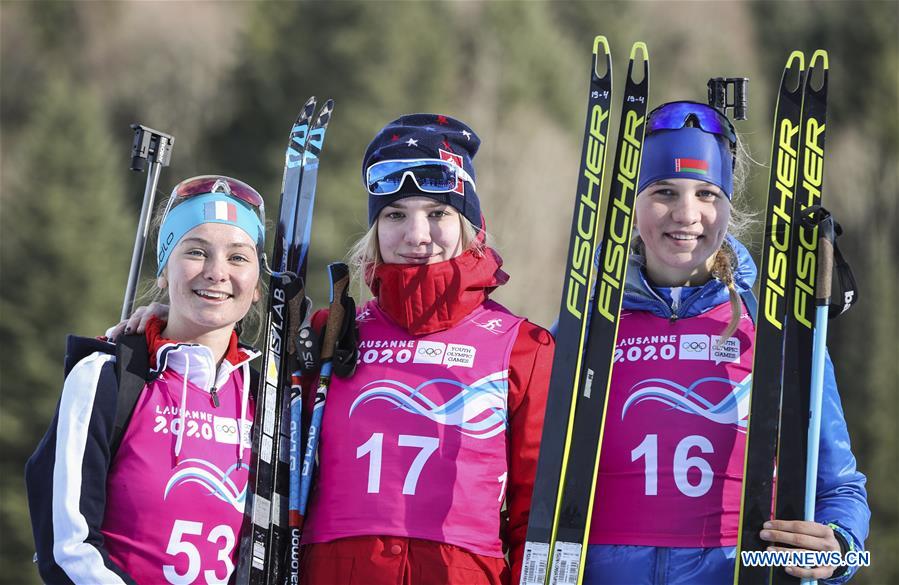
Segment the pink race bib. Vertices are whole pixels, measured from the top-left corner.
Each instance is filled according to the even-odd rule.
[[[221,406],[213,407],[208,392],[190,383],[183,426],[179,408],[183,378],[168,369],[141,394],[108,477],[106,517],[102,529],[111,559],[128,570],[137,582],[182,585],[190,583],[227,583],[236,563],[237,547],[247,489],[251,420],[244,424],[244,461],[238,461],[240,402],[239,390],[243,374],[238,370],[218,391]],[[174,447],[178,434],[184,434],[180,458],[175,462]],[[250,418],[254,411],[251,401],[248,412]]]
[[[319,474],[303,539],[307,543],[364,535],[391,535],[425,539],[457,545],[478,554],[502,557],[499,535],[500,507],[505,495],[507,475],[506,434],[509,359],[521,319],[489,301],[452,329],[415,338],[391,321],[373,302],[367,303],[357,317],[360,328],[360,362],[354,376],[348,379],[332,378],[322,425]]]
[[[720,342],[719,337],[730,317],[730,305],[726,303],[702,315],[672,322],[644,312],[623,312],[618,335],[589,543],[681,547],[703,547],[735,545],[738,529],[744,448],[753,355],[754,325],[745,312],[734,335]]]

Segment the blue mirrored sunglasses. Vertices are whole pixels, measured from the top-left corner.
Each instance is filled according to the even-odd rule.
[[[735,130],[729,119],[719,111],[712,107],[698,102],[686,101],[679,101],[664,104],[656,108],[649,114],[646,129],[647,134],[662,130],[678,130],[686,126],[688,122],[692,119],[699,128],[706,132],[722,136],[728,139],[732,147],[735,147],[737,139]]]
[[[411,177],[413,181],[419,190],[426,193],[446,193],[455,191],[459,180],[468,182],[476,192],[474,180],[465,170],[449,161],[437,159],[410,159],[406,160],[388,160],[377,162],[366,169],[366,186],[369,193],[373,195],[390,195],[399,192],[406,177]]]

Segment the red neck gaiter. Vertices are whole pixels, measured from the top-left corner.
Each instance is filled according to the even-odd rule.
[[[506,283],[510,277],[501,269],[503,259],[492,249],[488,247],[481,252],[471,249],[450,260],[433,264],[421,265],[381,264],[374,271],[369,286],[376,298],[380,308],[398,324],[414,335],[428,334],[448,329],[466,317],[478,306],[484,302],[495,288]]]
[[[164,338],[162,335],[167,323],[159,318],[154,316],[147,322],[145,334],[149,351],[149,364],[152,370],[157,367],[156,358],[158,350],[166,344],[175,344],[179,343],[178,341]],[[232,332],[228,348],[227,349],[224,358],[233,364],[237,363],[243,358],[239,352],[238,339],[236,332]]]

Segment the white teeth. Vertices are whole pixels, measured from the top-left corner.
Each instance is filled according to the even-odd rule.
[[[220,300],[225,299],[229,296],[224,293],[212,291],[202,290],[197,290],[196,293],[200,296],[207,298]]]
[[[698,235],[676,234],[669,234],[670,237],[677,240],[694,240],[698,239]]]

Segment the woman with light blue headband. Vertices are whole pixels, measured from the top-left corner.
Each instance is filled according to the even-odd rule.
[[[705,104],[681,101],[664,104],[651,112],[647,118],[639,186],[634,208],[636,233],[628,267],[588,544],[584,583],[685,584],[732,582],[738,531],[749,390],[753,360],[755,298],[751,290],[757,271],[747,250],[736,238],[747,223],[732,204],[739,196],[740,170],[737,136],[726,115]],[[757,528],[775,549],[789,545],[812,550],[836,551],[862,548],[870,515],[864,487],[865,478],[856,468],[832,369],[828,361],[815,522],[775,520]],[[854,568],[824,566],[805,569],[793,566],[787,572],[794,577],[812,577],[834,585],[850,579]]]
[[[39,570],[44,581],[55,583],[153,583],[228,582],[237,562],[237,547],[247,490],[254,405],[249,362],[260,354],[239,342],[235,327],[260,297],[259,283],[265,231],[263,199],[250,185],[222,175],[189,178],[174,188],[162,216],[157,244],[157,285],[166,293],[169,310],[165,320],[151,316],[141,337],[150,367],[146,383],[140,391],[120,443],[112,443],[111,430],[117,421],[118,386],[115,355],[99,350],[78,361],[66,377],[59,408],[47,434],[28,463],[26,473]]]

